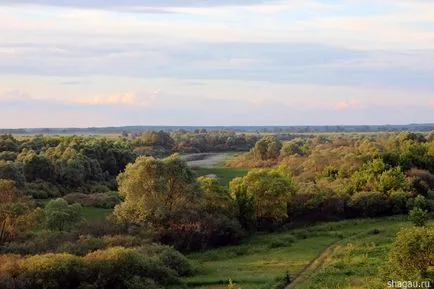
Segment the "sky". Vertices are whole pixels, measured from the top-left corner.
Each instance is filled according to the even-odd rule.
[[[128,125],[336,125],[434,123],[434,1],[426,0],[281,0],[92,0],[0,0],[0,128],[121,126]]]

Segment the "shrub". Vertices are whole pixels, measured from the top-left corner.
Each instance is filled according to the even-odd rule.
[[[410,194],[401,190],[397,190],[399,191],[394,191],[390,193],[390,199],[391,209],[393,214],[402,214],[406,212],[407,212],[407,203],[410,197]]]
[[[388,199],[386,195],[380,192],[358,192],[353,195],[349,203],[350,208],[353,210],[353,214],[356,216],[370,217],[374,217],[384,215],[388,212],[389,208],[389,204]]]
[[[64,199],[70,204],[74,203],[78,203],[82,206],[89,207],[110,208],[114,208],[118,204],[122,201],[121,200],[118,193],[114,192],[110,192],[108,193],[98,193],[87,195],[89,194],[77,193],[72,193],[65,196],[64,195]]]
[[[0,255],[0,288],[5,289],[54,289],[63,288],[67,289],[86,288],[98,289],[115,288],[135,289],[140,288],[146,289],[177,288],[186,288],[176,271],[166,266],[159,255],[148,255],[146,250],[116,247],[105,250],[99,250],[82,257],[64,253],[37,255],[26,258],[15,255]],[[177,258],[174,253],[170,253],[172,261]]]
[[[60,198],[55,200],[51,200],[46,206],[44,210],[45,212],[46,224],[47,228],[54,230],[63,230],[71,228],[72,226],[80,220],[80,212],[81,206],[78,204],[69,205],[64,199]]]
[[[165,266],[177,272],[179,276],[191,276],[194,271],[192,266],[186,257],[177,251],[170,247],[166,246],[158,245],[154,244],[154,245],[143,247],[138,249],[138,251],[150,256],[155,256],[159,258]]]
[[[54,185],[48,182],[41,180],[40,180],[26,184],[26,193],[31,196],[35,199],[45,199],[58,197],[61,195],[59,189]]]
[[[73,242],[69,242],[65,243],[58,248],[56,252],[61,252],[73,254],[74,255],[83,256],[94,251],[105,248],[106,244],[103,239],[98,238],[91,236],[85,236],[81,235],[78,240],[77,240]]]
[[[398,234],[395,242],[389,253],[388,262],[383,270],[384,280],[411,280],[416,281],[433,280],[434,276],[434,272],[432,270],[432,263],[434,259],[434,229],[426,227],[409,227],[401,230]]]
[[[96,288],[128,288],[128,282],[133,279],[140,280],[149,279],[160,285],[178,284],[179,288],[185,288],[175,271],[165,266],[160,259],[150,258],[139,251],[134,249],[130,249],[119,247],[114,247],[106,250],[102,250],[91,253],[84,257],[89,267],[88,276]]]
[[[419,227],[424,227],[428,220],[428,212],[417,207],[416,207],[410,211],[409,214],[409,218],[412,223],[416,226]]]
[[[107,247],[119,247],[117,246],[126,247],[134,247],[139,245],[142,241],[140,240],[136,237],[129,235],[107,235],[102,238],[104,242]]]

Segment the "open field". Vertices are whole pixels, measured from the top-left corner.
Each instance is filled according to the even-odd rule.
[[[194,168],[193,170],[196,172],[197,176],[216,175],[221,186],[227,186],[233,178],[243,176],[247,174],[249,170],[250,169],[242,168],[234,168],[220,167],[217,167],[213,168]]]
[[[200,270],[200,274],[187,280],[189,285],[195,288],[211,289],[226,288],[221,284],[226,284],[230,278],[245,289],[268,288],[279,279],[283,278],[288,271],[294,279],[311,261],[317,258],[319,262],[312,262],[313,266],[309,266],[290,288],[359,288],[378,273],[378,269],[384,261],[397,232],[401,227],[409,224],[406,216],[384,218],[353,220],[325,223],[305,228],[291,230],[287,232],[253,236],[239,245],[216,249],[188,255]],[[332,250],[327,250],[332,245]]]
[[[221,186],[227,186],[233,178],[234,178],[246,175],[249,169],[245,168],[229,168],[225,166],[225,161],[236,156],[239,152],[228,152],[226,153],[203,153],[183,155],[182,158],[186,160],[189,166],[191,167],[198,177],[203,176],[207,176],[211,175],[217,177]]]

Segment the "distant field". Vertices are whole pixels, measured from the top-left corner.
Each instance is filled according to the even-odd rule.
[[[91,136],[100,137],[104,137],[110,139],[116,139],[120,137],[122,135],[117,133],[109,134],[111,133],[103,134],[81,133],[73,134],[75,133],[42,133],[42,136],[43,135],[48,136],[75,136],[73,135],[79,136],[83,136],[87,137]],[[12,134],[16,139],[21,140],[25,140],[30,139],[40,134]]]
[[[370,278],[376,275],[379,267],[384,261],[398,230],[404,225],[408,225],[407,218],[400,216],[376,219],[350,220],[320,224],[303,229],[297,229],[286,232],[255,236],[237,246],[231,246],[188,255],[188,256],[200,270],[200,274],[187,280],[191,287],[205,289],[223,289],[230,278],[240,285],[245,289],[252,289],[269,288],[288,271],[294,277],[313,259],[314,259],[332,244],[337,245],[333,257],[317,270],[306,276],[301,276],[298,284],[294,288],[342,289],[359,288]],[[373,234],[374,229],[379,230],[380,234]]]

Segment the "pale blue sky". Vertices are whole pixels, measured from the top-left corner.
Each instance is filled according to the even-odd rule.
[[[395,0],[373,1],[351,0],[332,1],[210,0],[103,0],[0,0],[0,128],[35,127],[72,127],[140,125],[259,125],[352,124],[398,124],[434,121],[434,2],[424,0]]]

